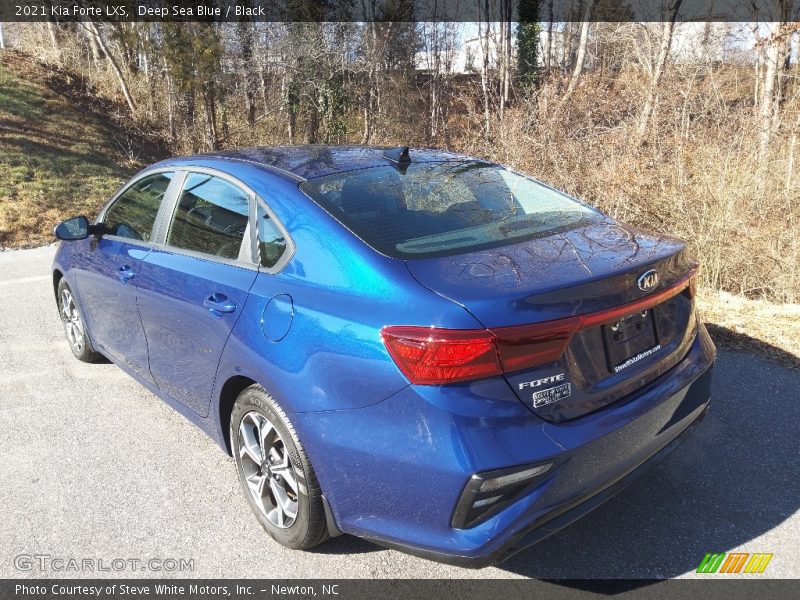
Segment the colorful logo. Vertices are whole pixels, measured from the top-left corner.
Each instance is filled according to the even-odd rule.
[[[707,553],[702,560],[695,572],[708,574],[719,573],[737,574],[740,573],[750,573],[754,574],[763,573],[774,555],[770,553]]]

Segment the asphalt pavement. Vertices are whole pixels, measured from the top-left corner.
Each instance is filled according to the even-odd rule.
[[[71,355],[55,308],[50,271],[54,246],[0,253],[0,577],[109,576],[132,577],[161,575],[141,568],[104,572],[61,572],[39,568],[50,559],[24,559],[33,555],[91,560],[96,568],[121,558],[127,562],[176,559],[193,560],[193,571],[167,573],[173,577],[345,578],[517,578],[634,578],[691,577],[706,551],[775,553],[763,577],[800,577],[800,371],[792,371],[745,353],[719,352],[711,412],[692,437],[668,459],[616,497],[576,523],[501,565],[478,572],[434,563],[344,535],[311,552],[290,551],[273,542],[250,513],[237,481],[233,462],[208,437],[110,363],[87,365]]]

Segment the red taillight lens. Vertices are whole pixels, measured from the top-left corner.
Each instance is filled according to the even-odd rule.
[[[402,372],[415,384],[441,384],[480,378],[501,374],[502,370],[498,358],[494,336],[487,330],[449,330],[426,327],[390,326],[381,331],[382,338],[390,354]]]
[[[581,317],[573,317],[545,323],[514,327],[496,328],[490,330],[496,337],[500,361],[504,372],[510,372],[558,360],[565,350],[572,336],[579,328],[581,324]]]

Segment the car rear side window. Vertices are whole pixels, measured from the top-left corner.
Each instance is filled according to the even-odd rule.
[[[370,168],[313,179],[301,184],[302,190],[372,247],[386,255],[399,258],[418,258],[447,255],[499,246],[566,230],[600,217],[597,212],[573,199],[534,180],[501,167],[477,161],[414,163],[405,168],[391,166]]]
[[[249,197],[244,191],[232,184],[218,177],[200,173],[193,173],[188,175],[184,183],[167,237],[166,243],[174,247],[229,259],[238,259],[248,222],[249,208]]]
[[[258,209],[258,237],[259,259],[262,266],[270,268],[276,265],[286,251],[287,243],[284,235],[271,217],[263,207],[259,204]]]
[[[142,178],[127,189],[118,197],[105,213],[104,222],[105,229],[108,234],[131,239],[149,241],[161,203],[174,174],[170,172],[163,172]]]

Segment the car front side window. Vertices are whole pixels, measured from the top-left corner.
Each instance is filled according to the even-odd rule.
[[[174,247],[228,259],[236,260],[239,256],[249,219],[249,196],[241,189],[219,177],[203,173],[190,173],[184,183],[167,236],[166,243]]]
[[[163,172],[144,177],[137,181],[122,193],[106,211],[104,219],[104,226],[107,234],[135,240],[149,241],[162,200],[173,177],[173,172]]]

